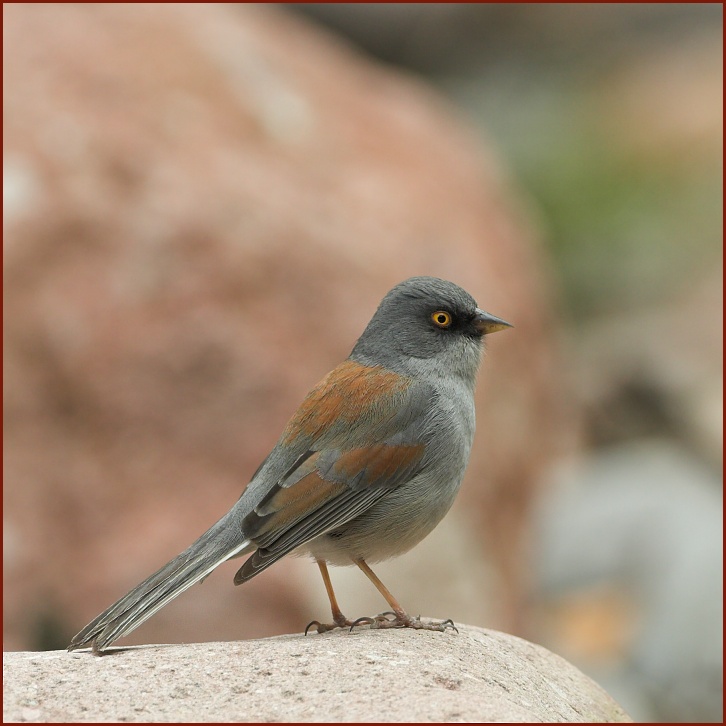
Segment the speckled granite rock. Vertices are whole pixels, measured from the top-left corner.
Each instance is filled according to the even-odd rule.
[[[319,636],[290,635],[238,642],[116,648],[100,659],[87,652],[4,652],[4,721],[71,722],[487,722],[632,722],[628,715],[600,687],[565,660],[539,646],[507,634],[464,625],[457,633],[359,630],[351,634],[340,631]]]

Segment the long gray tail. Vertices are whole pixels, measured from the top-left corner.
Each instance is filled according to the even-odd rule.
[[[114,641],[132,631],[173,599],[197,582],[201,580],[223,562],[244,552],[246,548],[255,549],[248,540],[244,539],[239,526],[239,517],[233,509],[183,552],[137,586],[126,595],[99,615],[75,636],[68,647],[69,651],[91,645],[94,652],[101,652]]]

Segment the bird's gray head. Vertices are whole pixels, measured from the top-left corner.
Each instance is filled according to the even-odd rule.
[[[395,286],[382,300],[376,312],[353,349],[351,358],[367,365],[380,365],[404,373],[411,372],[412,367],[419,368],[417,361],[432,360],[443,370],[460,373],[466,377],[473,378],[478,368],[484,335],[511,326],[506,322],[479,309],[473,297],[457,285],[441,279],[430,277],[413,277]]]

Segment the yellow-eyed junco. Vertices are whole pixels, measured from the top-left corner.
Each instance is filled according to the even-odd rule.
[[[311,555],[318,563],[331,604],[333,624],[311,623],[319,632],[366,623],[379,628],[398,627],[437,630],[453,627],[451,621],[427,623],[408,615],[367,564],[405,553],[430,533],[450,508],[459,489],[469,458],[475,428],[474,387],[485,335],[512,326],[478,308],[474,299],[456,284],[432,277],[414,277],[396,285],[384,298],[347,360],[335,368],[308,394],[232,509],[187,549],[98,616],[73,638],[69,651],[90,645],[97,654],[119,638],[129,633],[166,604],[228,559],[251,553],[234,578],[235,585],[245,582],[294,550]],[[348,621],[338,607],[326,565],[358,565],[385,598],[393,611],[371,618]]]

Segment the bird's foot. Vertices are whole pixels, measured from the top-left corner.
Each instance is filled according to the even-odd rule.
[[[420,616],[414,618],[403,611],[399,612],[388,611],[372,617],[365,616],[352,621],[342,616],[334,618],[334,623],[324,624],[314,620],[305,628],[305,636],[313,626],[319,634],[340,628],[348,628],[351,633],[354,628],[364,625],[369,625],[371,629],[408,628],[443,632],[450,628],[456,632],[459,632],[451,619],[439,622],[435,621],[431,622],[421,621]]]
[[[307,635],[309,630],[313,627],[319,633],[324,633],[335,629],[342,628],[353,627],[356,623],[347,619],[342,613],[334,615],[334,623],[321,623],[316,620],[310,622],[305,629],[304,634]]]
[[[402,611],[400,612],[389,612],[383,613],[373,618],[361,618],[355,621],[352,625],[369,624],[372,629],[403,628],[408,628],[443,632],[450,628],[458,633],[458,630],[451,619],[439,622],[433,622],[421,621],[420,616],[413,617]]]
[[[388,611],[372,617],[365,616],[358,619],[351,623],[350,632],[355,627],[362,625],[370,625],[371,629],[377,629],[383,627],[394,627],[391,625],[386,625],[386,624],[395,622],[396,616],[396,612]]]
[[[355,627],[368,624],[373,628],[381,627],[380,623],[390,622],[390,618],[396,618],[396,613],[390,611],[385,612],[373,617],[361,617],[354,621],[347,619],[342,613],[338,616],[334,616],[334,622],[326,624],[315,620],[308,624],[305,630],[305,636],[308,632],[313,627],[319,634],[340,628],[349,628],[351,632]]]

